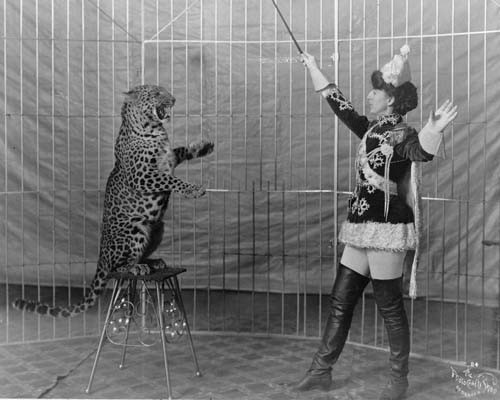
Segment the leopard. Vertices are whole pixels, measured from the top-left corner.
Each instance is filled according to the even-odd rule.
[[[78,303],[65,306],[57,306],[20,298],[13,301],[13,307],[19,310],[55,317],[72,317],[85,311],[95,305],[106,286],[111,272],[130,273],[134,275],[146,275],[166,267],[164,260],[150,258],[161,242],[164,232],[164,224],[163,220],[172,191],[188,199],[194,199],[202,196],[207,192],[203,186],[187,182],[174,175],[175,167],[184,161],[206,156],[214,151],[214,142],[204,139],[186,146],[172,148],[166,127],[171,118],[176,98],[162,86],[146,85],[137,86],[126,92],[121,109],[121,125],[114,146],[114,166],[108,177],[105,190],[99,250],[96,271],[88,291]]]

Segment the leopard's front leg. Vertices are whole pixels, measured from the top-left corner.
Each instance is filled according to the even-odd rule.
[[[177,165],[181,163],[186,160],[190,160],[196,158],[203,157],[213,152],[214,148],[214,143],[209,141],[202,140],[191,144],[187,147],[184,146],[173,149],[175,156],[176,163]]]

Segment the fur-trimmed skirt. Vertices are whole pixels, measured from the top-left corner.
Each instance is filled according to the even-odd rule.
[[[346,220],[342,225],[339,235],[340,242],[354,247],[389,251],[400,252],[416,249],[417,240],[415,229],[413,222],[407,223],[399,223],[375,222],[369,221],[358,223],[354,223]]]

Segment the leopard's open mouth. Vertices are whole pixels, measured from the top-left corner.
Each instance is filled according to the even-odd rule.
[[[157,106],[156,111],[157,117],[162,121],[167,121],[167,123],[170,119],[171,106],[166,105],[163,105],[158,107]]]

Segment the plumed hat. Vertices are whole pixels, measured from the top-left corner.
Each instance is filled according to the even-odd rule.
[[[387,84],[391,84],[395,87],[402,85],[402,84],[411,80],[410,65],[409,67],[408,56],[410,50],[409,46],[406,44],[400,48],[400,54],[394,55],[393,59],[386,64],[380,69],[382,76],[384,80]]]

